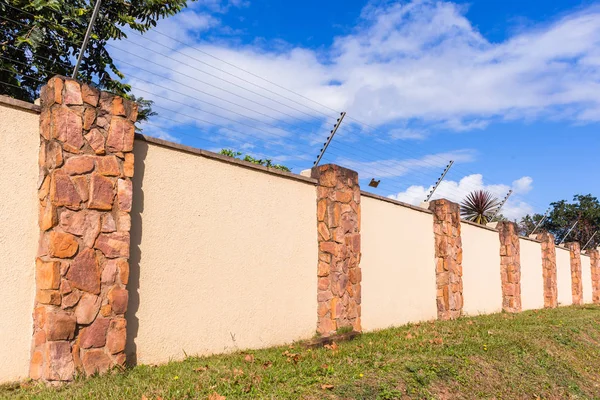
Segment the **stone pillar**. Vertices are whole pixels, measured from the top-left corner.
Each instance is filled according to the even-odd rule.
[[[520,254],[520,245],[517,226],[514,222],[502,221],[496,226],[499,232],[500,246],[501,266],[500,264],[503,302],[503,309],[505,312],[516,313],[522,311],[521,300],[521,288],[520,281],[521,277]]]
[[[586,251],[586,253],[590,258],[591,271],[592,289],[592,299],[594,304],[600,304],[600,255],[597,249],[591,249]]]
[[[317,332],[323,335],[330,335],[340,328],[351,328],[355,331],[361,332],[361,305],[360,232],[360,189],[356,172],[334,165],[329,164],[313,168],[311,173],[312,177],[318,179],[317,198],[317,225],[319,249],[318,276],[318,317]]]
[[[137,117],[136,104],[67,78],[53,77],[41,91],[40,139],[39,224],[41,233],[36,268],[36,294],[34,310],[34,329],[30,370],[30,378],[51,381],[69,381],[77,371],[88,375],[122,365],[125,361],[126,321],[124,317],[128,301],[127,285],[129,273],[128,259],[129,255],[132,194],[134,123]]]
[[[536,238],[541,241],[542,255],[542,268],[544,287],[544,308],[556,308],[558,305],[557,274],[555,240],[554,236],[548,232],[542,232],[537,234]]]
[[[583,297],[582,274],[580,244],[577,242],[571,242],[566,244],[570,251],[571,282],[572,286],[572,299],[574,305],[579,305],[583,304]]]
[[[433,228],[435,240],[436,274],[438,319],[443,320],[454,319],[460,317],[462,313],[463,303],[462,260],[462,249],[460,215],[460,206],[445,199],[430,201],[429,208],[433,213]]]

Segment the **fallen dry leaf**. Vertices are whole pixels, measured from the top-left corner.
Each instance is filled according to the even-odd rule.
[[[201,366],[197,368],[194,369],[194,371],[199,372],[203,372],[207,370],[208,370],[208,365],[204,366]]]
[[[244,360],[249,363],[253,363],[255,359],[254,356],[255,355],[249,354],[245,356]]]
[[[240,376],[244,374],[243,370],[235,368],[234,367],[233,372],[234,377]]]
[[[265,369],[270,367],[274,364],[270,361],[265,361],[267,362],[263,363],[263,368]]]
[[[144,395],[142,395],[141,400],[148,400],[148,398]]]
[[[413,335],[410,333],[408,333],[405,338],[411,340],[409,339],[413,339]]]
[[[332,390],[334,387],[334,385],[328,384],[322,384],[321,387],[323,390]]]
[[[224,396],[222,396],[215,392],[214,392],[209,395],[208,400],[226,400],[226,397]]]

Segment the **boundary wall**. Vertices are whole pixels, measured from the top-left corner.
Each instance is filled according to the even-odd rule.
[[[600,303],[600,264],[597,249],[582,253],[577,242],[555,247],[553,236],[542,231],[535,239],[519,237],[515,223],[501,221],[495,229],[460,220],[460,206],[445,199],[431,201],[425,209],[361,191],[358,173],[336,165],[324,165],[311,169],[309,176],[287,173],[159,139],[134,134],[137,105],[64,77],[54,77],[43,89],[40,107],[0,96],[0,154],[8,163],[0,173],[0,247],[5,261],[0,267],[0,289],[5,294],[0,327],[0,356],[10,361],[0,365],[0,382],[31,378],[46,381],[70,381],[77,374],[93,375],[127,363],[161,363],[191,355],[202,355],[278,345],[319,335],[328,336],[343,330],[376,330],[407,323],[505,311],[511,313],[560,305]]]

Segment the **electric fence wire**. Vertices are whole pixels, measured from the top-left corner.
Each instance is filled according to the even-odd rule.
[[[235,65],[200,49],[189,45],[189,44],[172,37],[155,29],[150,31],[166,37],[167,37],[179,43],[186,45],[194,50],[204,54],[244,72],[282,89],[295,95],[310,101],[313,103],[333,111],[337,111],[330,107],[322,104],[300,94],[275,83],[269,80]],[[173,51],[184,55],[201,63],[245,82],[274,94],[326,116],[327,114],[301,103],[275,92],[249,81],[221,69],[170,47],[160,44],[161,46]],[[233,83],[215,75],[208,73],[210,76],[236,86],[265,98],[283,105],[284,104],[275,100]],[[376,132],[376,128],[370,125],[360,121],[352,116],[348,116],[350,119],[363,126],[371,129]],[[157,51],[151,50],[155,53],[163,56],[175,61],[179,61],[175,59]],[[151,40],[135,32],[131,31],[131,32],[145,40]],[[126,51],[111,44],[111,47],[122,51]],[[130,40],[126,41],[138,46],[142,46]],[[20,9],[19,10],[35,17],[35,15]],[[188,65],[189,66],[200,71],[201,72],[206,73],[206,72],[198,69],[192,66]],[[469,175],[475,174],[473,171],[468,171]],[[381,151],[375,148],[379,155],[381,155]],[[440,158],[440,161],[447,162],[447,160]],[[301,111],[287,105],[287,106],[297,111]],[[421,163],[427,163],[426,161],[420,160]],[[311,114],[303,113],[308,116],[312,116]],[[151,60],[146,59],[144,60],[152,62]],[[435,155],[431,156],[432,157],[438,157]],[[239,93],[234,95],[239,96]],[[361,143],[361,148],[364,146]],[[18,8],[10,6],[16,9]],[[11,21],[17,23],[17,21]],[[410,170],[410,168],[405,167],[406,168]],[[458,170],[456,167],[454,170]]]

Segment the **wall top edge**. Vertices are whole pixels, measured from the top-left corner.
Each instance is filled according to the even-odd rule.
[[[189,146],[183,145],[169,141],[141,134],[136,134],[134,139],[143,141],[174,150],[183,152],[203,157],[249,169],[258,171],[310,184],[315,185],[319,182],[316,179],[296,174],[278,170],[255,164],[216,153]]]
[[[35,104],[20,100],[9,97],[10,96],[0,95],[0,104],[7,105],[13,107],[18,108],[37,113],[41,113],[41,107]]]
[[[540,240],[524,236],[520,236],[519,234],[519,239],[527,240],[533,242],[542,244],[541,243],[543,242]]]
[[[498,230],[489,226],[483,225],[470,221],[461,219],[461,221],[460,222],[465,224],[473,226],[479,228],[498,233]]]
[[[427,209],[416,206],[396,200],[379,195],[364,191],[361,190],[361,196],[363,196],[390,203],[396,205],[407,208],[413,209],[413,210],[429,214],[433,214],[433,212]]]

